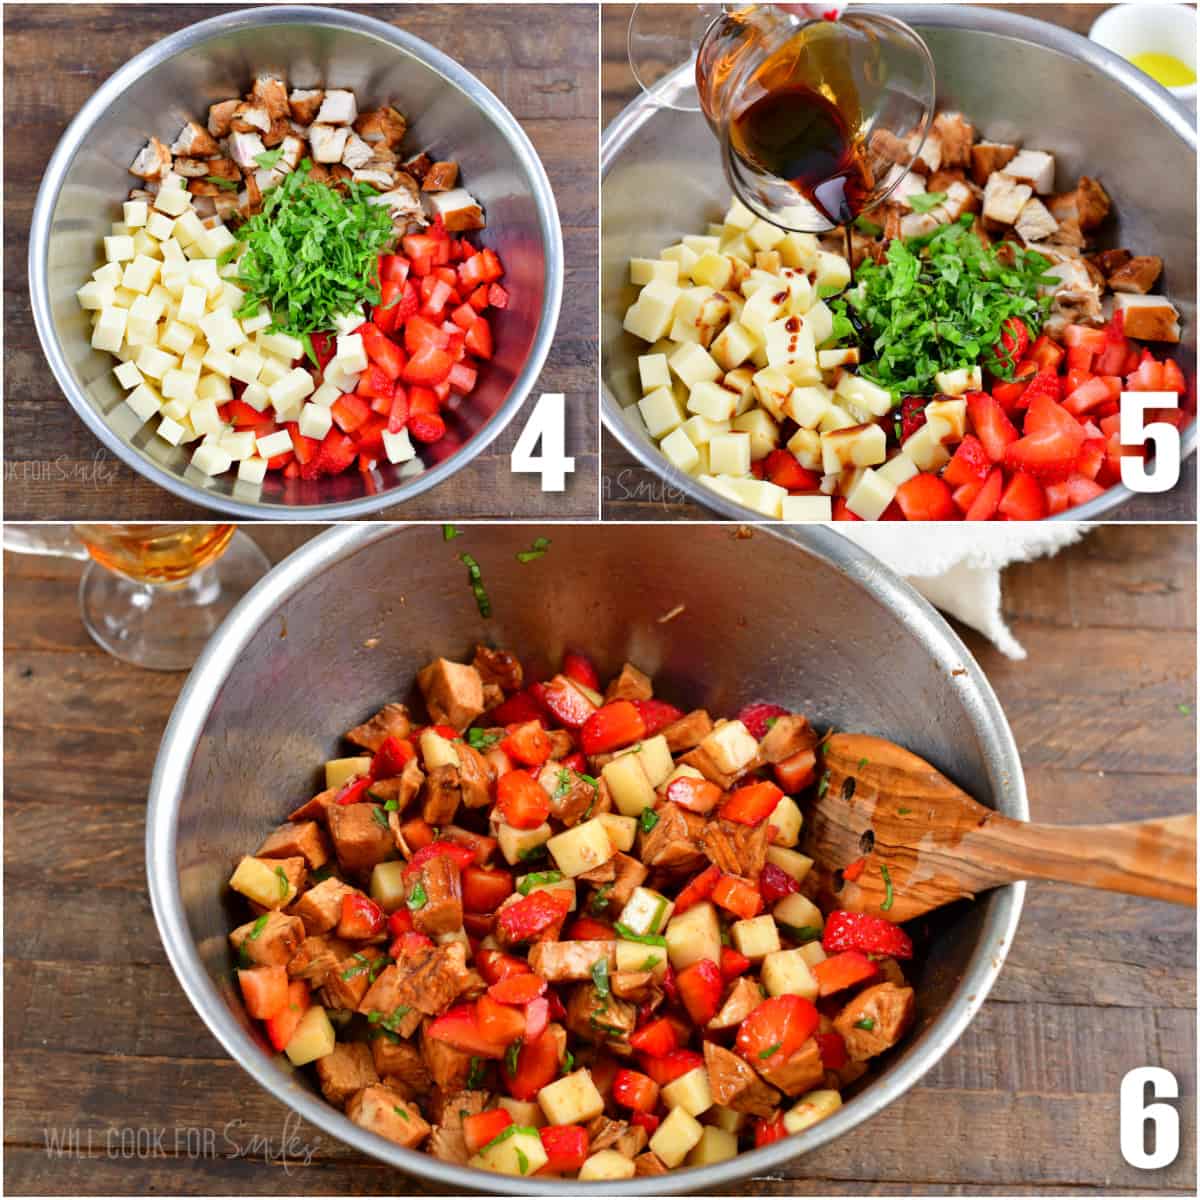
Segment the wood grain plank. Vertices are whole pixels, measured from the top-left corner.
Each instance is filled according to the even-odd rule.
[[[475,5],[349,6],[378,19],[396,23],[453,56],[494,90],[525,128],[547,169],[559,207],[567,266],[562,313],[549,358],[527,404],[508,427],[471,465],[428,493],[381,513],[376,519],[506,518],[521,515],[551,519],[596,517],[599,465],[596,404],[598,240],[598,182],[595,146],[598,106],[596,9],[590,5]],[[156,487],[101,447],[55,388],[34,333],[26,281],[27,234],[38,180],[64,128],[99,84],[134,53],[197,19],[195,12],[168,5],[90,5],[86,10],[56,5],[22,5],[5,15],[6,118],[4,292],[8,334],[4,366],[5,494],[7,519],[198,519],[207,512]],[[541,391],[561,391],[568,396],[567,448],[577,465],[562,494],[543,493],[537,477],[510,472],[509,455],[532,404]],[[212,4],[203,17],[236,10]]]

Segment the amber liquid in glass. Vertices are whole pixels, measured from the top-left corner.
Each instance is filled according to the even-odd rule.
[[[218,558],[225,550],[236,529],[235,524],[178,525],[149,524],[141,525],[81,524],[74,527],[77,535],[92,558],[105,567],[135,581],[150,584],[162,584],[182,581]]]

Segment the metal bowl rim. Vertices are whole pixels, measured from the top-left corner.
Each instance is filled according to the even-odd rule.
[[[536,149],[506,105],[472,73],[422,39],[375,18],[319,6],[285,5],[271,8],[252,8],[202,20],[161,38],[118,68],[83,105],[62,135],[46,167],[36,198],[29,234],[28,267],[31,305],[39,342],[60,389],[77,414],[104,446],[130,467],[180,499],[237,517],[302,520],[337,520],[361,516],[413,499],[471,462],[513,419],[535,384],[549,352],[557,326],[563,292],[564,258],[561,224],[551,184]],[[68,171],[91,129],[105,116],[113,100],[137,80],[183,52],[229,32],[279,25],[305,25],[331,28],[387,42],[420,61],[468,98],[507,142],[532,183],[540,239],[545,259],[545,289],[536,335],[504,401],[481,428],[445,461],[384,491],[352,500],[308,505],[245,500],[209,492],[159,465],[119,434],[89,402],[74,379],[55,328],[49,295],[48,266],[51,218]]]
[[[975,8],[957,4],[909,5],[888,6],[887,11],[917,26],[964,29],[1027,41],[1078,60],[1102,72],[1151,109],[1194,155],[1198,146],[1195,116],[1167,90],[1113,52],[1081,35],[1035,18],[1000,10]],[[668,461],[654,445],[635,435],[601,372],[601,416],[603,425],[642,466],[646,467],[698,505],[727,519],[762,522],[762,515],[745,506],[733,502],[706,487]],[[650,97],[641,92],[613,120],[602,133],[600,159],[601,185],[634,133],[658,111]],[[1094,520],[1134,497],[1135,493],[1119,482],[1094,499],[1046,519],[1073,522]],[[1195,453],[1200,426],[1194,417],[1181,437],[1181,460]],[[667,79],[688,70],[682,67]]]
[[[627,1196],[645,1194],[645,1180],[587,1183],[509,1177],[443,1162],[419,1151],[407,1150],[359,1127],[319,1097],[290,1082],[243,1029],[217,991],[196,950],[185,915],[179,883],[176,840],[180,803],[192,756],[218,692],[245,647],[275,610],[313,577],[377,541],[416,525],[339,526],[315,537],[280,563],[247,594],[211,639],[183,687],[163,735],[148,794],[146,860],[148,884],[156,923],[171,966],[192,1006],[230,1056],[267,1091],[323,1131],[358,1150],[406,1172],[458,1189],[509,1194]],[[895,1065],[885,1077],[868,1086],[831,1117],[803,1133],[707,1167],[673,1171],[653,1181],[656,1193],[704,1193],[753,1173],[777,1169],[853,1129],[908,1091],[954,1044],[985,1000],[1013,943],[1024,899],[1024,883],[999,888],[950,1002],[922,1035],[922,1052]],[[890,609],[913,630],[924,649],[944,667],[948,680],[975,701],[967,706],[982,744],[990,750],[1009,798],[1009,816],[1027,821],[1028,804],[1019,754],[1004,712],[979,665],[945,620],[913,588],[864,551],[833,530],[821,528],[785,531],[763,526],[754,534],[778,539],[782,549],[799,548],[853,578],[871,598]]]

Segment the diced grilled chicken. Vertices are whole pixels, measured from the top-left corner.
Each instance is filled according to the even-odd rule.
[[[459,170],[457,162],[447,161],[441,161],[433,164],[422,182],[422,190],[428,192],[450,191],[456,187]]]
[[[472,195],[464,188],[459,187],[445,192],[431,193],[429,197],[430,206],[434,213],[441,216],[446,229],[450,232],[461,232],[485,228],[485,222],[482,208]]]
[[[390,171],[377,167],[373,167],[369,164],[353,171],[353,179],[357,182],[365,183],[374,187],[381,193],[385,192],[393,185],[393,177]]]
[[[790,1097],[798,1096],[820,1085],[823,1081],[825,1072],[818,1045],[811,1037],[781,1064],[759,1067],[760,1074],[767,1083]]]
[[[970,166],[971,161],[971,151],[975,138],[975,128],[960,113],[950,112],[942,112],[935,117],[933,128],[940,142],[941,158],[940,167]]]
[[[372,157],[372,147],[355,133],[351,132],[345,140],[341,161],[352,170],[357,170],[364,167]]]
[[[194,121],[188,121],[180,132],[171,147],[172,155],[194,158],[206,158],[220,155],[220,148],[215,138],[207,131]]]
[[[696,748],[711,732],[714,724],[706,710],[694,710],[665,728],[662,733],[672,754],[677,754]]]
[[[189,179],[202,177],[209,174],[208,167],[206,160],[193,158],[177,157],[172,162],[172,171]]]
[[[616,941],[569,940],[561,942],[538,942],[530,948],[528,960],[532,970],[550,983],[573,982],[584,982],[591,978],[596,963],[602,960],[606,962],[609,969],[616,969]]]
[[[389,703],[372,716],[369,720],[349,730],[345,735],[346,740],[373,753],[378,751],[389,737],[407,738],[412,730],[412,725],[407,707],[400,703]]]
[[[231,127],[234,132],[252,132],[265,133],[271,129],[272,119],[265,106],[248,102],[242,102],[234,111],[231,122]]]
[[[942,150],[941,135],[935,128],[931,128],[928,133],[917,157],[914,162],[914,169],[924,175],[929,175],[938,170],[942,164]],[[910,154],[916,151],[918,138],[916,132],[909,138],[908,149]]]
[[[331,1052],[316,1061],[315,1068],[322,1093],[330,1103],[340,1108],[358,1091],[380,1081],[373,1062],[370,1048],[363,1042],[337,1042]]]
[[[207,120],[207,128],[210,135],[215,139],[223,139],[229,136],[232,131],[232,119],[234,113],[241,103],[240,99],[230,99],[210,105]]]
[[[740,1056],[709,1041],[705,1041],[703,1047],[704,1059],[713,1099],[717,1104],[756,1116],[767,1117],[779,1105],[779,1092],[759,1078],[754,1069]]]
[[[855,996],[842,1010],[834,1020],[834,1028],[844,1039],[850,1060],[861,1061],[882,1053],[893,1046],[911,1025],[915,1014],[915,997],[912,987],[901,987],[889,982],[870,987]]]
[[[1163,271],[1163,260],[1157,256],[1138,256],[1131,258],[1108,275],[1107,282],[1113,292],[1144,294],[1151,292]]]
[[[198,197],[211,197],[215,199],[224,196],[229,198],[231,206],[236,210],[236,188],[231,187],[212,182],[212,180],[227,180],[231,184],[240,185],[242,176],[237,166],[231,159],[222,157],[209,159],[205,163],[205,170],[200,178],[193,178],[188,185],[188,190]]]
[[[1037,195],[1048,195],[1053,192],[1055,173],[1055,159],[1051,154],[1042,151],[1023,149],[1006,165],[1005,172],[1019,181],[1029,184]]]
[[[1003,170],[1017,155],[1018,147],[1011,144],[984,141],[980,141],[971,148],[971,176],[974,183],[981,187],[986,186],[989,177],[997,171]]]
[[[377,109],[366,111],[360,114],[354,124],[355,131],[366,141],[371,144],[381,144],[392,150],[398,149],[404,138],[407,128],[406,118],[392,106],[384,106]]]
[[[732,986],[719,1011],[710,1021],[707,1027],[710,1031],[719,1032],[735,1028],[763,1001],[764,997],[757,984],[752,980],[740,977]]]
[[[1105,222],[1111,210],[1111,200],[1103,186],[1096,180],[1086,176],[1081,176],[1076,189],[1079,226],[1085,234],[1094,232]]]
[[[1098,251],[1086,256],[1088,261],[1097,268],[1106,279],[1119,269],[1131,261],[1133,256],[1128,249],[1119,248]]]
[[[256,157],[265,152],[265,146],[260,135],[256,132],[244,132],[240,131],[232,133],[229,139],[228,151],[230,156],[239,168],[245,171],[251,171],[257,169]]]
[[[266,75],[260,75],[256,79],[251,92],[251,99],[258,105],[264,107],[272,120],[288,117],[290,113],[287,89],[285,83],[277,77]]]
[[[983,217],[1002,225],[1014,225],[1025,205],[1033,195],[1032,187],[1015,179],[1005,172],[996,171],[989,177],[985,189],[983,205]]]
[[[357,117],[357,103],[353,92],[340,89],[330,89],[325,92],[323,100],[314,121],[318,123],[337,126],[351,126]]]
[[[171,153],[165,144],[155,137],[151,137],[146,145],[140,150],[129,168],[131,174],[147,180],[159,180],[171,167]]]
[[[291,117],[298,125],[306,127],[314,121],[321,107],[325,94],[323,89],[293,89],[288,96],[288,107]]]
[[[489,1097],[485,1091],[460,1091],[448,1097],[442,1107],[442,1118],[440,1123],[434,1127],[429,1140],[429,1152],[435,1157],[444,1161],[465,1165],[470,1157],[463,1134],[463,1120],[467,1117],[482,1112],[487,1105]]]
[[[1096,324],[1102,319],[1101,292],[1080,258],[1058,261],[1045,273],[1062,281],[1057,286],[1045,285],[1042,290],[1052,292],[1054,297],[1051,314],[1046,323],[1046,330],[1053,336],[1059,335],[1068,324]]]
[[[1015,224],[1015,230],[1025,243],[1039,242],[1054,235],[1059,229],[1058,223],[1042,201],[1035,197],[1027,202],[1022,209]]]
[[[337,127],[326,124],[313,123],[308,132],[313,161],[320,163],[340,163],[348,137],[349,131],[344,127]]]
[[[1171,302],[1161,295],[1147,295],[1120,293],[1114,298],[1114,311],[1124,313],[1124,328],[1127,336],[1141,340],[1174,343],[1180,342],[1179,313]]]

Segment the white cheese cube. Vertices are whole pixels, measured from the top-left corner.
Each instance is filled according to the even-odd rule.
[[[768,913],[756,917],[737,921],[731,927],[730,933],[733,943],[738,952],[753,960],[760,960],[782,948],[777,927],[774,918]]]
[[[726,326],[710,345],[710,354],[722,369],[728,372],[733,370],[749,359],[762,341],[737,320]]]
[[[714,421],[701,415],[697,415],[689,418],[685,421],[681,428],[696,448],[707,447],[712,437],[720,433],[729,432],[731,428],[730,420]]]
[[[661,259],[631,258],[630,263],[630,283],[641,286],[657,281],[673,285],[677,285],[679,274],[679,262]]]
[[[780,294],[765,287],[754,292],[745,303],[739,318],[740,323],[761,342],[765,339],[767,326],[779,318],[782,308],[782,302],[775,298]]]
[[[769,367],[779,368],[792,364],[808,364],[817,376],[812,382],[819,382],[819,372],[813,335],[803,317],[790,316],[767,323],[765,330],[765,346]]]
[[[77,290],[76,295],[80,306],[86,310],[99,311],[107,307],[114,307],[115,291],[114,287],[91,280]]]
[[[875,521],[879,519],[895,497],[898,486],[868,467],[863,471],[846,497],[846,504],[850,511],[865,521]]]
[[[678,287],[662,281],[655,280],[645,286],[634,303],[626,312],[623,325],[624,329],[648,342],[655,342],[666,335],[671,326],[675,307],[682,293]]]
[[[307,403],[302,408],[298,424],[300,434],[309,438],[323,439],[332,426],[332,417],[330,409],[313,403]]]
[[[690,387],[700,382],[713,382],[721,377],[722,371],[704,348],[696,343],[688,343],[680,346],[670,357],[668,361],[671,369],[677,377]]]
[[[661,387],[639,400],[637,406],[648,431],[656,440],[676,429],[682,424],[684,417],[681,407],[671,387]]]
[[[161,264],[156,259],[143,255],[135,255],[124,269],[121,286],[137,293],[147,293],[158,278]]]
[[[173,232],[173,236],[185,250],[196,243],[200,237],[204,235],[205,229],[198,215],[194,210],[188,209],[176,218]]]
[[[236,362],[233,355],[224,350],[210,348],[205,353],[202,361],[204,367],[210,371],[227,379],[236,367]]]
[[[695,283],[718,290],[729,287],[734,274],[734,265],[730,258],[723,254],[710,250],[702,254],[692,268],[691,277]]]
[[[817,430],[800,428],[787,443],[787,448],[802,466],[809,470],[819,471],[822,467],[823,458],[820,435]]]
[[[228,379],[216,373],[202,376],[197,387],[197,396],[203,399],[211,400],[216,404],[223,404],[233,398],[232,388]]]
[[[161,406],[161,397],[150,385],[142,383],[125,398],[126,405],[144,422],[159,413]]]
[[[292,444],[290,436],[287,430],[279,430],[271,434],[257,437],[256,442],[258,453],[265,459],[269,459],[292,450]]]
[[[707,1071],[704,1067],[695,1067],[662,1087],[662,1099],[671,1110],[681,1110],[695,1117],[709,1110],[714,1104]]]
[[[736,500],[764,516],[773,519],[778,519],[781,515],[783,499],[787,496],[786,490],[779,486],[768,481],[751,478],[734,478],[729,481],[729,487]]]
[[[266,388],[269,388],[287,376],[292,369],[291,364],[271,355],[264,355],[259,372],[258,382]],[[333,366],[331,362],[325,371],[328,378]],[[352,391],[353,387],[344,390]],[[355,375],[353,379],[358,380]]]
[[[382,435],[383,444],[390,463],[397,464],[408,462],[416,459],[416,452],[413,446],[407,428],[395,433],[385,430]]]
[[[247,340],[237,321],[227,309],[218,309],[201,317],[197,324],[205,336],[211,348],[218,350],[232,350]]]
[[[784,1127],[789,1135],[799,1133],[829,1117],[841,1107],[842,1103],[840,1092],[830,1089],[819,1089],[807,1093],[790,1109],[783,1116]]]
[[[963,439],[966,429],[967,403],[965,399],[931,401],[926,407],[927,422],[944,423],[948,431],[943,439],[957,443]]]
[[[615,852],[602,823],[593,818],[548,839],[547,846],[559,870],[565,875],[572,878],[607,862]]]
[[[333,361],[345,372],[360,373],[366,370],[368,361],[361,334],[338,335],[336,342],[336,353]],[[297,354],[280,356],[282,357],[299,358]],[[287,335],[267,335],[272,339]]]
[[[870,466],[882,463],[886,460],[886,437],[881,427],[873,424],[852,426],[833,430],[822,435],[822,466],[825,474],[837,474],[847,469]]]
[[[243,402],[249,405],[259,412],[264,412],[271,402],[265,386],[258,382],[245,385],[241,398]]]
[[[126,235],[107,236],[103,239],[105,256],[108,262],[119,262],[131,260],[135,257],[135,251],[133,237]]]
[[[123,273],[123,268],[119,262],[107,262],[103,265],[95,269],[92,274],[92,280],[104,287],[115,289],[120,286]]]
[[[821,251],[819,241],[815,235],[806,233],[790,232],[774,247],[780,255],[785,266],[790,268],[807,272],[817,270]]]
[[[251,484],[261,484],[265,479],[267,468],[267,461],[260,457],[251,457],[242,459],[239,465],[237,476],[239,481]]]
[[[207,299],[205,289],[195,284],[187,284],[183,289],[179,301],[178,321],[188,325],[198,326],[205,317]]]
[[[920,470],[910,457],[902,453],[891,459],[884,465],[876,469],[876,474],[898,489],[901,485],[918,474]]]
[[[677,1168],[703,1137],[704,1129],[696,1119],[681,1107],[674,1107],[662,1122],[650,1139],[649,1148],[669,1169]]]
[[[660,893],[645,887],[639,886],[634,888],[618,919],[620,923],[639,936],[661,935],[673,912],[674,904]]]
[[[149,204],[143,200],[130,200],[123,203],[123,222],[128,229],[143,228],[146,224],[149,213]]]
[[[163,415],[156,430],[157,435],[169,444],[175,446],[179,445],[186,435],[186,427],[169,416]]]
[[[160,187],[154,201],[154,208],[161,213],[177,218],[191,208],[192,195],[182,187],[168,187],[164,185]]]
[[[267,328],[273,319],[270,311],[266,305],[260,305],[258,311],[254,316],[241,320],[243,331],[249,335],[255,334]]]
[[[736,774],[749,767],[758,754],[758,741],[751,735],[741,720],[719,722],[700,744],[717,769],[728,774]]]
[[[162,348],[178,355],[182,355],[189,351],[195,341],[196,331],[190,326],[174,320],[168,324],[159,338],[159,344]]]
[[[638,817],[644,809],[653,807],[656,802],[654,788],[647,777],[639,756],[627,753],[616,756],[602,768],[601,775],[619,812],[624,816]]]
[[[661,388],[672,386],[666,354],[653,353],[639,356],[638,360],[639,376],[643,394],[648,395]]]
[[[192,428],[198,435],[213,435],[219,437],[225,427],[217,408],[217,400],[211,397],[199,396],[192,404],[189,410],[188,415]]]
[[[701,464],[701,457],[699,451],[682,428],[678,428],[663,438],[660,444],[660,451],[675,467],[687,473],[693,473]]]
[[[233,462],[238,462],[254,457],[256,448],[256,438],[252,430],[239,431],[227,427],[221,434],[219,444],[221,449],[228,453]]]
[[[818,351],[818,364],[822,372],[832,371],[840,367],[857,365],[860,360],[860,353],[857,347],[844,347]]]
[[[177,368],[172,368],[165,371],[161,380],[162,393],[165,398],[181,401],[187,403],[195,397],[197,385],[196,377]]]
[[[179,366],[179,358],[153,346],[145,346],[140,351],[135,361],[138,368],[145,376],[155,380],[161,380],[166,372]]]
[[[786,523],[797,523],[824,522],[832,520],[832,500],[826,496],[786,496],[782,502],[781,509],[782,520]]]
[[[757,250],[769,250],[779,245],[786,236],[786,231],[758,217],[745,231],[745,236],[750,245]]]
[[[902,455],[910,459],[920,471],[935,471],[949,461],[951,456],[942,441],[942,435],[946,429],[945,422],[930,422],[920,428],[905,441],[902,448]]]
[[[822,250],[818,252],[815,283],[818,294],[822,296],[840,292],[850,283],[850,269],[847,260],[841,255]]]
[[[793,388],[784,405],[784,413],[804,429],[815,429],[826,415],[833,404],[833,393],[822,384],[815,384],[810,386]]]
[[[700,256],[697,252],[692,250],[681,242],[668,247],[659,254],[661,259],[678,262],[680,278],[690,278],[691,271]]]
[[[604,1099],[597,1089],[587,1068],[580,1068],[542,1087],[537,1094],[537,1100],[550,1124],[558,1125],[586,1123],[602,1113],[604,1108]]]
[[[769,413],[763,409],[754,409],[748,412],[737,415],[731,420],[732,431],[748,434],[750,441],[751,462],[756,462],[766,457],[770,452],[778,447],[780,435],[779,426]]]
[[[175,222],[174,218],[158,211],[152,211],[148,215],[145,225],[146,232],[164,245],[172,241]],[[168,254],[164,248],[164,259],[168,259]]]
[[[299,407],[300,403],[314,391],[315,384],[310,374],[302,368],[296,366],[286,376],[268,388],[268,395],[276,410],[290,411]]]
[[[808,964],[799,949],[777,951],[766,956],[762,963],[761,980],[770,997],[791,993],[815,1002],[819,992],[819,985]]]
[[[229,377],[248,385],[257,381],[263,362],[263,357],[256,346],[249,342],[239,348],[233,356],[234,364]]]
[[[143,376],[133,361],[125,361],[114,368],[114,374],[121,386],[127,389],[136,388],[143,380]]]
[[[711,473],[718,475],[743,476],[750,474],[751,456],[750,438],[748,434],[731,432],[716,435],[709,441],[709,453]]]
[[[768,367],[755,373],[752,377],[753,392],[759,403],[778,420],[783,418],[790,397],[795,384],[783,371],[776,368]]]
[[[191,464],[205,475],[211,477],[221,474],[230,469],[233,460],[229,454],[217,445],[205,441],[197,448],[191,459]]]
[[[892,397],[889,391],[860,376],[849,373],[844,373],[838,383],[835,393],[849,409],[867,419],[871,416],[883,416],[892,410]]]
[[[794,799],[789,796],[782,796],[768,819],[768,823],[776,828],[772,840],[772,844],[787,847],[793,846],[797,843],[803,824],[803,816]]]
[[[703,417],[712,422],[726,421],[733,415],[738,399],[736,394],[714,381],[702,380],[691,386],[688,393],[687,411]]]
[[[236,240],[231,231],[223,223],[219,223],[210,228],[203,228],[196,238],[196,244],[204,255],[215,260],[225,251],[235,244]]]
[[[946,372],[938,372],[935,376],[935,386],[940,394],[956,397],[971,391],[982,391],[982,372],[979,366]]]

